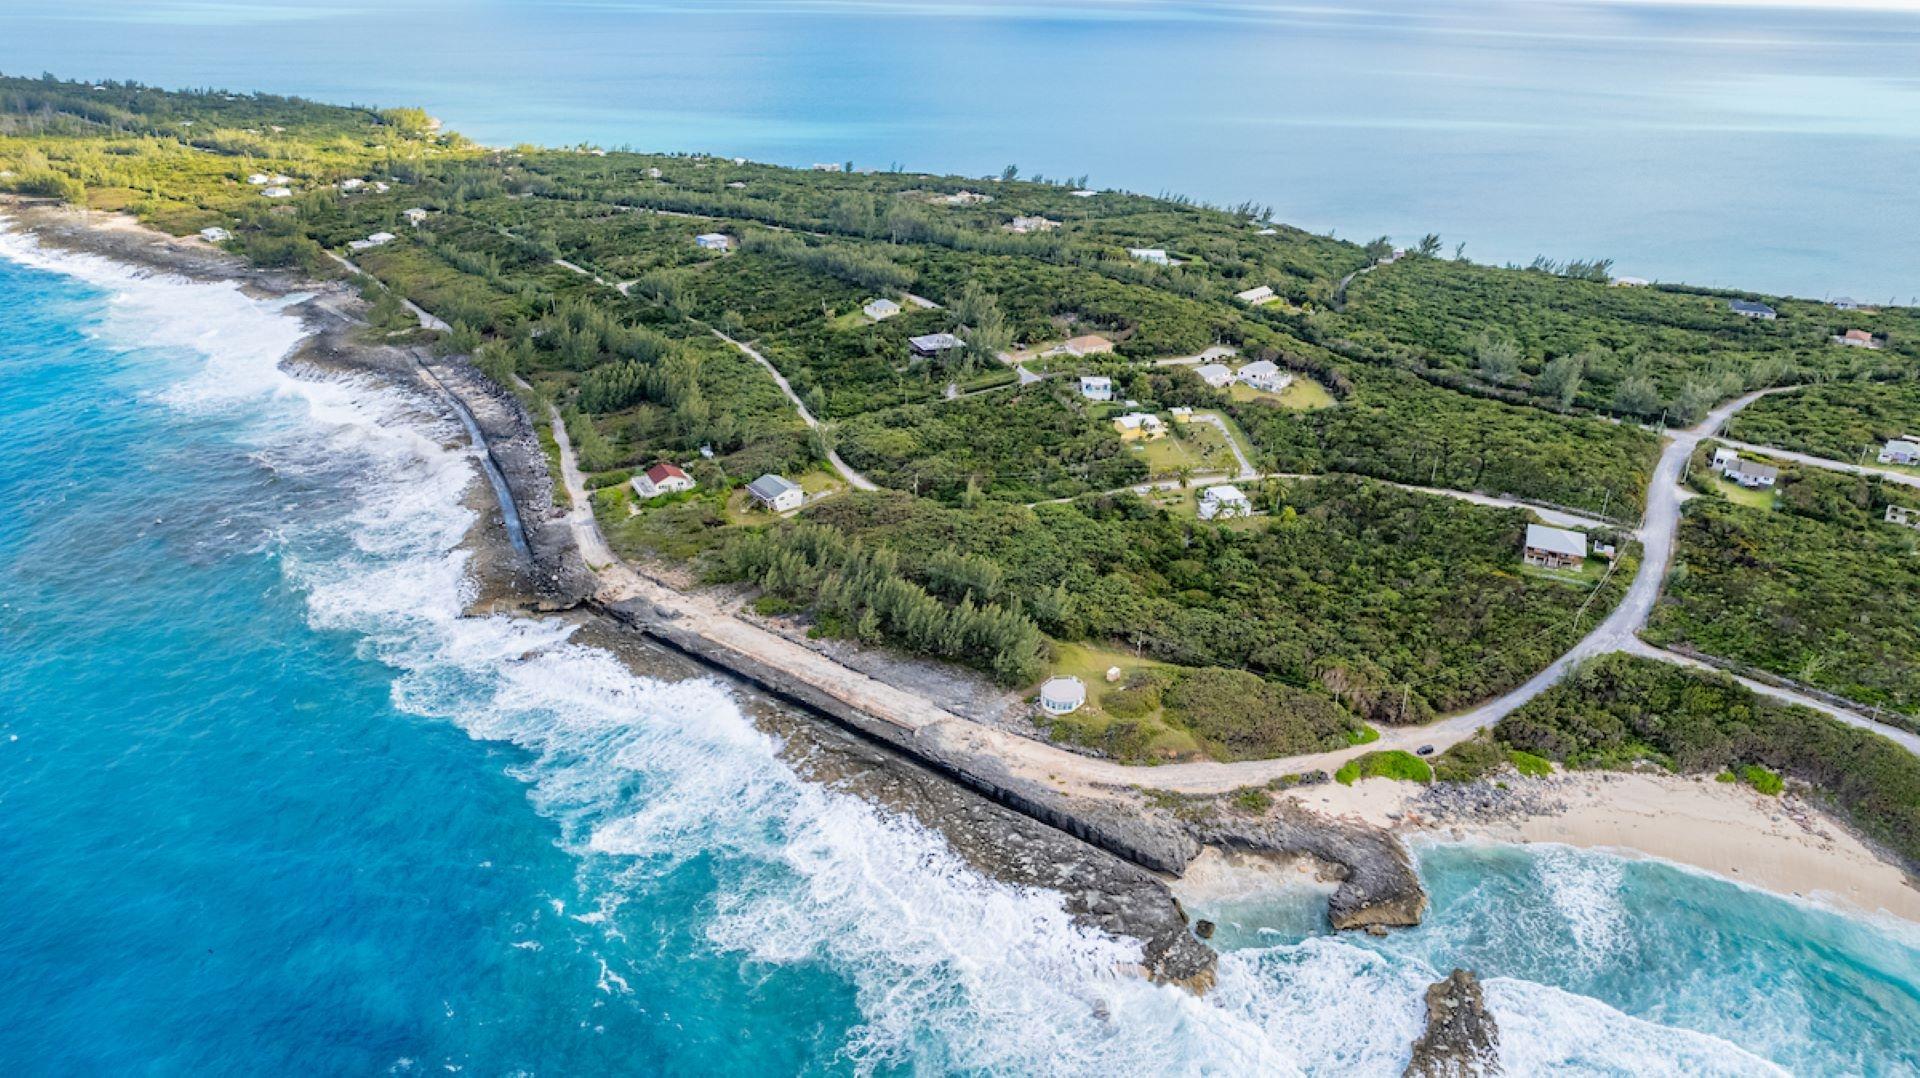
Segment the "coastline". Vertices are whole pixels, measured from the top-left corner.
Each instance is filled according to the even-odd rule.
[[[1412,804],[1424,788],[1375,781],[1349,788],[1323,784],[1289,791],[1274,819],[1180,822],[1121,790],[1065,792],[993,756],[993,740],[934,726],[905,736],[830,699],[813,700],[775,669],[762,679],[676,635],[675,615],[641,601],[603,605],[589,600],[598,583],[574,540],[566,511],[555,506],[547,462],[521,403],[457,360],[437,359],[418,346],[368,344],[353,337],[358,296],[346,285],[259,270],[200,242],[161,236],[118,214],[88,214],[0,201],[0,208],[45,244],[205,281],[237,282],[250,292],[286,300],[305,318],[311,334],[286,363],[322,371],[373,372],[469,408],[483,451],[501,473],[533,557],[528,567],[508,543],[502,511],[477,470],[469,504],[482,511],[471,536],[481,612],[567,613],[595,637],[644,645],[654,653],[640,660],[628,646],[609,649],[657,674],[661,640],[720,668],[729,684],[757,686],[866,735],[862,741],[815,722],[816,738],[794,738],[812,777],[913,816],[941,833],[977,868],[1006,881],[1058,890],[1077,919],[1142,940],[1163,978],[1203,988],[1211,975],[1212,953],[1194,938],[1164,882],[1194,867],[1196,880],[1212,872],[1215,860],[1263,865],[1291,855],[1343,889],[1374,867],[1384,874],[1355,900],[1363,911],[1389,908],[1385,920],[1334,918],[1340,928],[1419,923],[1402,887],[1413,874],[1399,843],[1432,837],[1517,843],[1559,842],[1669,860],[1783,894],[1830,898],[1855,912],[1885,911],[1920,922],[1920,889],[1902,872],[1821,812],[1811,827],[1781,825],[1743,789],[1641,775],[1559,777],[1568,809],[1499,820],[1431,817]],[[1847,894],[1829,894],[1821,882],[1849,879]],[[683,677],[707,672],[672,655]],[[1653,784],[1649,790],[1616,788],[1625,779]],[[749,694],[764,719],[767,699]],[[1253,851],[1226,857],[1220,847]],[[810,724],[794,716],[789,731]]]

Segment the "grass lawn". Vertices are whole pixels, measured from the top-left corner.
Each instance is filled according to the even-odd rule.
[[[1717,477],[1710,480],[1713,488],[1721,497],[1736,504],[1764,511],[1772,511],[1775,497],[1774,490],[1765,488],[1750,489]]]
[[[775,514],[756,503],[743,485],[730,492],[725,509],[725,516],[729,523],[748,526],[765,524],[791,514]],[[811,505],[816,499],[833,495],[845,490],[845,484],[836,473],[824,468],[815,468],[793,478],[806,494],[806,505]]]
[[[1315,410],[1334,406],[1336,401],[1329,391],[1311,379],[1296,374],[1294,381],[1281,393],[1276,394],[1258,390],[1237,382],[1228,388],[1231,399],[1241,402],[1259,400],[1274,402],[1285,408],[1301,411]]]
[[[1129,651],[1081,643],[1055,643],[1055,663],[1049,676],[1076,676],[1087,686],[1088,703],[1071,715],[1045,718],[1054,739],[1106,749],[1121,759],[1146,762],[1201,758],[1206,754],[1192,734],[1167,724],[1163,708],[1156,707],[1135,717],[1121,718],[1106,711],[1101,705],[1108,696],[1121,691],[1135,673],[1174,669],[1170,664],[1135,656]],[[1119,682],[1108,683],[1106,669],[1117,666],[1123,672]]]
[[[1197,473],[1210,472],[1232,473],[1238,470],[1237,462],[1218,429],[1207,423],[1174,424],[1174,429],[1179,432],[1157,440],[1132,442],[1129,451],[1145,459],[1150,479],[1171,478],[1184,466]]]
[[[1522,571],[1529,575],[1543,579],[1572,584],[1585,588],[1596,586],[1606,573],[1609,562],[1603,558],[1590,555],[1579,570],[1549,569],[1522,563]]]

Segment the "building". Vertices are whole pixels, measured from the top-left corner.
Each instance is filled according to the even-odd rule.
[[[200,230],[199,234],[202,239],[210,243],[220,243],[231,239],[231,232],[224,228],[215,226]]]
[[[646,171],[647,176],[652,179],[659,180],[664,176],[663,172],[657,167],[649,167]]]
[[[1235,377],[1240,381],[1254,389],[1277,393],[1286,389],[1293,382],[1293,375],[1280,369],[1277,365],[1271,361],[1261,360],[1246,365],[1240,368]]]
[[[733,245],[730,237],[724,234],[716,233],[699,234],[694,238],[695,245],[704,250],[726,251]]]
[[[1098,192],[1090,189],[1079,189],[1070,192],[1071,197],[1082,198],[1091,198],[1098,194]]]
[[[1618,276],[1611,279],[1610,284],[1615,287],[1647,287],[1650,283],[1647,279],[1631,276]]]
[[[1270,302],[1277,298],[1272,288],[1265,285],[1239,292],[1235,294],[1235,299],[1250,306],[1256,306]]]
[[[1184,406],[1176,406],[1169,409],[1169,415],[1175,424],[1182,424],[1191,422],[1193,415],[1193,408]]]
[[[342,192],[351,192],[356,191],[366,186],[366,181],[359,178],[349,178],[340,182],[339,187]]]
[[[742,181],[731,181],[725,185],[728,189],[737,190],[744,190],[748,185]]]
[[[812,163],[811,170],[817,172],[826,172],[835,173],[844,171],[844,165],[836,163]]]
[[[863,308],[863,314],[877,322],[894,316],[902,312],[899,304],[891,299],[880,298],[867,303]]]
[[[1214,389],[1222,389],[1233,383],[1236,378],[1232,369],[1223,364],[1215,363],[1209,363],[1196,368],[1194,373]]]
[[[351,241],[347,244],[351,250],[358,251],[381,246],[391,242],[397,238],[393,233],[383,231],[374,233],[364,239]]]
[[[402,216],[409,225],[417,227],[429,216],[429,211],[424,208],[415,207],[404,211]]]
[[[1021,234],[1049,231],[1059,228],[1061,223],[1043,216],[1016,216],[1007,226],[1009,231]]]
[[[1761,464],[1736,457],[1724,470],[1722,474],[1729,480],[1745,488],[1752,489],[1772,488],[1776,485],[1780,470],[1773,466]]]
[[[290,188],[283,186],[271,186],[263,188],[261,194],[267,198],[287,198],[291,197],[293,193]]]
[[[1529,523],[1525,533],[1523,560],[1526,564],[1549,569],[1580,569],[1587,555],[1587,540],[1584,533]]]
[[[1878,462],[1885,464],[1913,465],[1920,462],[1920,435],[1909,434],[1888,441],[1878,455]]]
[[[992,196],[964,189],[958,192],[941,197],[938,201],[951,206],[966,206],[985,203],[992,201]]]
[[[1076,357],[1100,354],[1109,354],[1113,352],[1114,346],[1111,340],[1098,334],[1088,334],[1071,338],[1052,351]]]
[[[1885,518],[1887,522],[1920,531],[1920,509],[1898,506],[1889,504],[1887,508]]]
[[[768,473],[748,484],[747,489],[753,500],[775,513],[783,513],[798,509],[805,503],[805,493],[799,485],[781,476]]]
[[[1863,309],[1864,305],[1851,297],[1839,297],[1831,300],[1831,306],[1840,310],[1851,311]]]
[[[1040,708],[1049,714],[1064,715],[1074,712],[1086,703],[1087,695],[1085,685],[1079,678],[1072,676],[1056,676],[1047,680],[1041,687],[1039,695]]]
[[[1723,472],[1738,460],[1738,455],[1736,451],[1724,446],[1716,448],[1712,460],[1712,469],[1717,472]]]
[[[264,186],[270,183],[270,177],[262,173],[255,173],[248,176],[246,182],[251,185],[258,186]]]
[[[1278,235],[1278,230],[1271,227],[1266,227],[1257,231],[1255,235],[1262,236],[1274,236]]]
[[[1113,400],[1113,387],[1111,378],[1104,376],[1084,375],[1079,378],[1079,392],[1083,398],[1093,401],[1105,402]]]
[[[1113,423],[1115,429],[1123,441],[1148,440],[1156,440],[1165,436],[1168,428],[1158,417],[1150,413],[1134,412],[1114,418]]]
[[[964,342],[953,333],[938,333],[911,337],[908,342],[910,349],[914,355],[924,358],[932,358],[945,351],[963,348]]]
[[[1251,516],[1253,509],[1252,501],[1235,486],[1222,484],[1208,487],[1202,490],[1197,503],[1197,514],[1200,520],[1209,520]]]
[[[1746,300],[1731,300],[1728,307],[1733,313],[1750,318],[1770,321],[1777,319],[1777,312],[1767,304]]]
[[[630,482],[636,492],[642,497],[647,498],[694,489],[697,483],[680,468],[672,464],[663,462],[657,464],[634,476]]]
[[[1156,248],[1129,248],[1129,256],[1135,260],[1163,266],[1168,266],[1173,264],[1172,260],[1164,249]]]
[[[1880,344],[1871,332],[1860,329],[1850,329],[1831,338],[1833,343],[1845,346],[1878,349]]]

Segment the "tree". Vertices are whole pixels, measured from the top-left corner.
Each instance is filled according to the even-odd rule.
[[[1478,366],[1483,378],[1497,385],[1504,385],[1511,381],[1518,373],[1521,356],[1519,347],[1509,339],[1499,336],[1489,330],[1482,333],[1476,344]]]
[[[1417,254],[1423,257],[1433,257],[1442,249],[1442,239],[1438,234],[1429,233],[1422,237],[1415,249]]]
[[[1000,178],[1004,182],[1011,182],[1017,179],[1019,173],[1019,169],[1016,165],[1010,164],[1003,168]]]
[[[1618,413],[1647,417],[1658,414],[1663,405],[1657,388],[1650,377],[1636,374],[1623,379],[1616,388],[1612,401],[1612,407]]]
[[[1534,391],[1541,396],[1554,401],[1562,411],[1567,410],[1576,398],[1581,382],[1584,364],[1581,355],[1576,354],[1561,356],[1549,362],[1533,384]]]
[[[1392,254],[1393,248],[1390,237],[1383,235],[1367,243],[1363,248],[1364,252],[1370,261],[1377,262]]]

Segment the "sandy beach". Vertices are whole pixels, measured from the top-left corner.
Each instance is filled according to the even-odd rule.
[[[1884,858],[1829,813],[1790,791],[1778,799],[1714,779],[1642,773],[1576,773],[1540,780],[1507,778],[1509,786],[1531,797],[1536,809],[1493,820],[1438,818],[1418,801],[1425,787],[1384,780],[1363,781],[1350,787],[1329,784],[1298,790],[1289,796],[1303,807],[1328,816],[1358,820],[1389,829],[1409,841],[1423,836],[1521,843],[1555,843],[1663,859],[1784,895],[1821,901],[1856,912],[1883,913],[1920,923],[1920,885],[1900,867]],[[1312,878],[1311,866],[1254,866],[1213,864],[1195,884],[1209,891],[1243,892],[1264,879],[1276,883]]]

